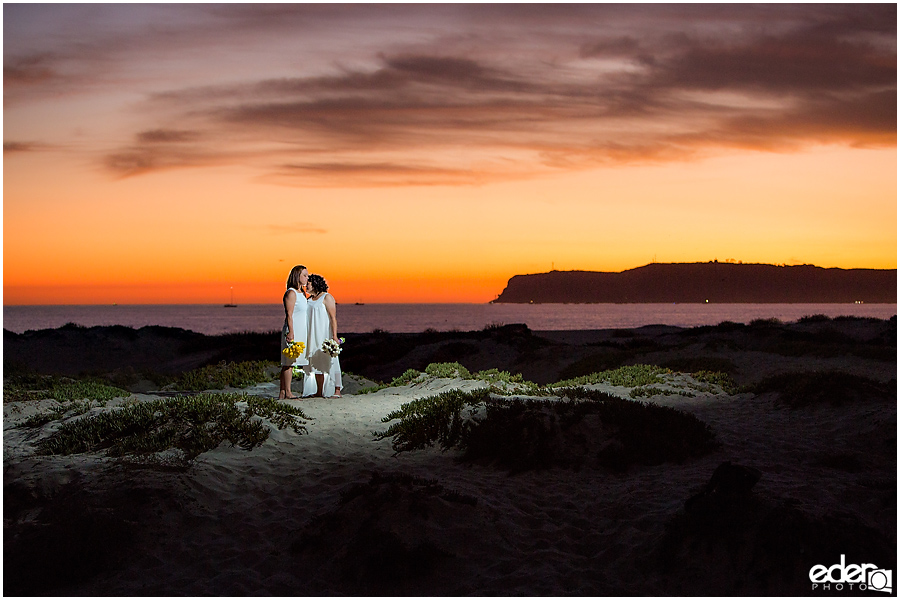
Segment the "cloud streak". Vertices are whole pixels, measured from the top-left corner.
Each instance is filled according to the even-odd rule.
[[[632,162],[691,160],[728,149],[791,151],[811,144],[896,145],[896,5],[698,6],[623,7],[615,5],[402,7],[375,5],[356,13],[339,7],[303,10],[244,7],[209,9],[216,23],[232,32],[247,30],[274,38],[315,25],[334,34],[306,52],[313,64],[273,69],[278,72],[229,82],[226,74],[208,85],[173,85],[147,95],[130,142],[105,153],[104,166],[119,178],[165,169],[236,163],[254,164],[263,180],[286,185],[448,185],[475,184]],[[5,58],[4,77],[14,88],[50,86],[59,70],[52,50]],[[417,36],[392,36],[391,18],[408,25],[435,23]],[[343,30],[361,31],[358,45],[366,50],[350,54]],[[211,21],[199,20],[200,32],[212,31]],[[183,33],[169,31],[168,36],[186,44]],[[142,48],[154,47],[149,33],[142,40]],[[260,36],[255,49],[269,48]]]
[[[9,154],[15,154],[35,152],[46,150],[50,148],[48,145],[35,142],[10,141],[8,142],[4,142],[3,147],[4,155]]]

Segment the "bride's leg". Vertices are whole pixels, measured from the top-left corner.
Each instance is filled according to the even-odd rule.
[[[322,373],[316,373],[316,380],[317,388],[316,397],[322,397],[323,395],[324,381],[325,375]]]
[[[280,381],[279,399],[288,399],[293,397],[291,390],[292,367],[288,366],[282,366]]]

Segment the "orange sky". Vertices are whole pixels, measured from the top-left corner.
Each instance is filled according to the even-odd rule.
[[[327,6],[123,5],[4,5],[4,304],[197,303],[239,303],[278,302],[290,267],[301,262],[327,278],[339,302],[486,302],[497,296],[513,274],[563,270],[620,271],[653,262],[704,262],[712,259],[849,268],[897,268],[896,5],[659,6],[639,11],[609,4],[571,7],[372,5],[350,12]]]

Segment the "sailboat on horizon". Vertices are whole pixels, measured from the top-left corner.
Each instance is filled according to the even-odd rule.
[[[233,293],[233,287],[231,287],[231,302],[223,305],[225,306],[223,307],[238,307],[236,306],[238,305],[234,304]]]

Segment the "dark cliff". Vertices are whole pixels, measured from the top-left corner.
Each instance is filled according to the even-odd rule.
[[[792,266],[722,263],[696,263],[652,264],[622,272],[554,271],[547,273],[515,276],[510,279],[506,288],[494,302],[519,303],[728,303],[851,303],[859,301],[869,303],[897,303],[897,271],[893,270],[820,268],[810,265]]]

